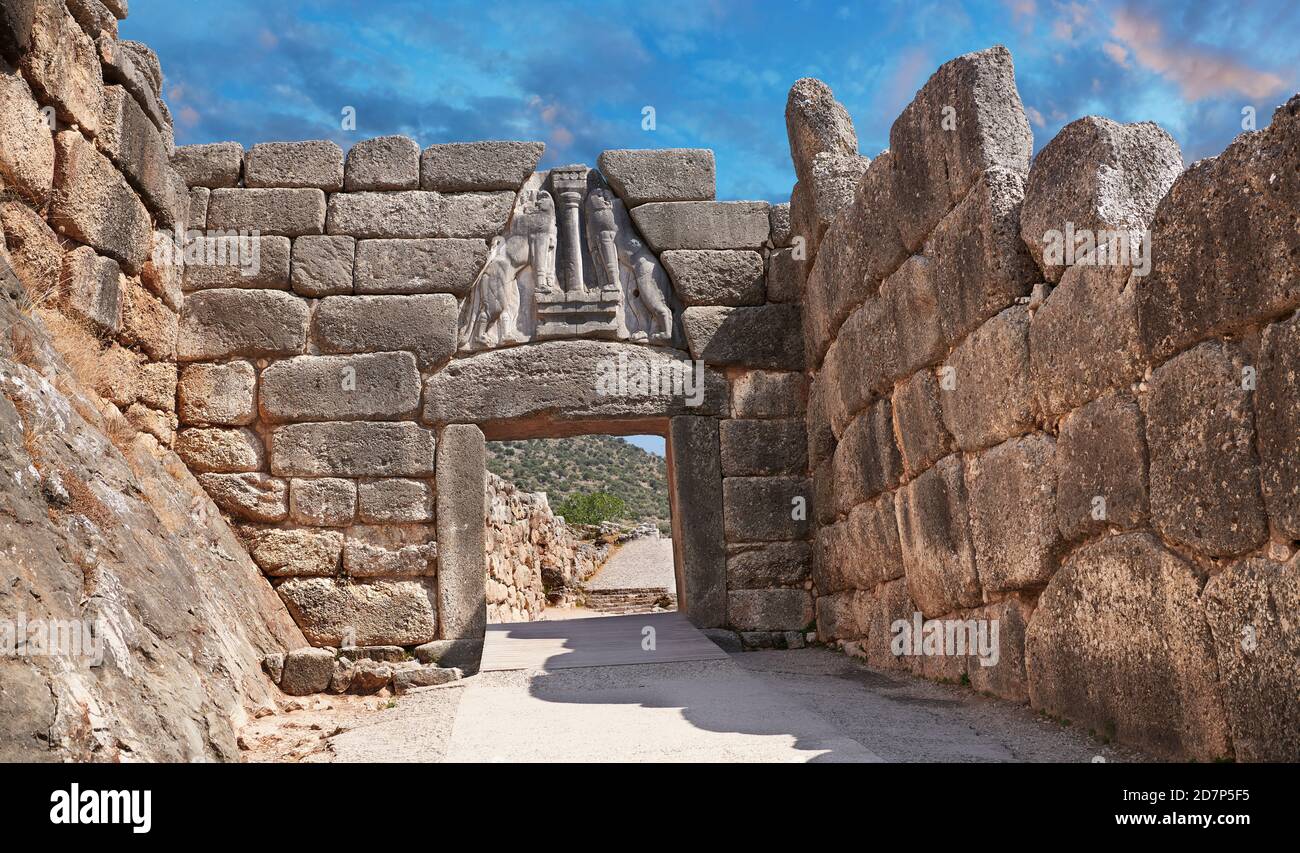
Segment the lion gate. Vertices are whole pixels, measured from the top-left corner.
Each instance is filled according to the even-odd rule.
[[[209,254],[186,268],[178,348],[180,374],[177,449],[221,507],[239,519],[251,552],[312,643],[413,646],[438,639],[478,646],[486,620],[484,541],[485,440],[606,434],[656,434],[666,438],[679,604],[697,627],[731,627],[761,646],[811,624],[809,521],[812,499],[805,446],[804,346],[787,206],[716,201],[711,150],[606,151],[595,169],[579,165],[536,171],[541,143],[493,142],[434,145],[422,151],[407,137],[386,137],[359,143],[346,155],[331,141],[179,148],[174,162],[192,187],[190,229],[202,229]]]

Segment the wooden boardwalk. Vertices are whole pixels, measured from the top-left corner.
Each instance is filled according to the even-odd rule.
[[[677,612],[658,613],[488,625],[480,671],[555,669],[727,659],[728,655]]]

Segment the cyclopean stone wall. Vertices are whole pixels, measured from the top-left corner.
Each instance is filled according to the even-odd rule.
[[[1069,124],[1031,160],[1032,136],[1017,93],[1010,54],[1000,47],[956,58],[933,74],[891,128],[890,147],[862,170],[848,117],[822,83],[802,79],[791,92],[786,116],[799,182],[793,194],[795,229],[814,248],[805,267],[805,324],[811,383],[807,439],[817,496],[814,571],[818,632],[881,667],[960,681],[1167,756],[1251,760],[1300,758],[1300,570],[1297,566],[1297,318],[1300,301],[1300,96],[1277,110],[1268,129],[1241,135],[1224,153],[1183,170],[1178,145],[1159,127],[1090,117]],[[894,623],[917,612],[927,619],[997,619],[1001,659],[987,668],[975,656],[895,656]],[[1150,263],[1062,263],[1051,243],[1065,229],[1149,235]],[[857,171],[856,185],[826,177]]]
[[[251,551],[313,644],[415,644],[481,636],[485,617],[530,612],[527,602],[485,599],[483,555],[483,439],[600,432],[665,434],[673,459],[684,609],[698,624],[777,632],[805,629],[812,621],[807,523],[810,492],[803,446],[802,339],[793,283],[775,248],[789,240],[783,209],[756,202],[715,202],[711,151],[605,151],[598,170],[576,165],[535,173],[543,145],[513,141],[418,146],[409,138],[387,137],[358,143],[346,154],[330,141],[180,147],[172,162],[192,186],[193,208],[209,242],[237,233],[241,263],[187,268],[179,335],[178,450],[218,504],[236,519]],[[446,434],[454,429],[469,450],[448,449]],[[480,544],[459,541],[476,518]]]

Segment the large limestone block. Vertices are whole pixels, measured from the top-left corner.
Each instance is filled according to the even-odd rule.
[[[35,299],[38,294],[50,293],[53,286],[60,278],[64,253],[57,236],[43,218],[21,201],[0,201],[0,225],[3,229],[8,261],[16,277],[31,298]]]
[[[484,141],[482,142],[437,144],[424,149],[420,159],[420,180],[422,189],[449,192],[481,190],[518,190],[532,173],[545,148],[545,144],[540,142]]]
[[[837,514],[846,514],[854,507],[897,485],[902,473],[901,459],[894,438],[891,405],[888,400],[880,400],[851,421],[834,451],[834,488]]]
[[[410,422],[384,422],[340,421],[329,423],[299,423],[278,427],[271,432],[271,471],[278,476],[324,477],[341,477],[432,476],[434,463],[434,433]]]
[[[1238,354],[1223,344],[1205,342],[1159,367],[1152,376],[1146,410],[1146,436],[1150,457],[1150,507],[1153,526],[1168,540],[1216,557],[1244,554],[1263,544],[1267,536],[1267,523],[1260,488],[1260,474],[1255,447],[1255,424],[1248,391],[1243,388],[1245,374]]]
[[[354,144],[348,152],[345,166],[344,189],[349,192],[364,191],[386,191],[418,189],[420,179],[420,149],[414,139],[399,135],[390,135],[367,140]]]
[[[814,467],[829,459],[834,450],[836,439],[833,429],[831,413],[836,404],[832,397],[838,397],[838,389],[833,377],[824,369],[813,376],[808,394],[807,415],[807,444],[809,455],[810,466]]]
[[[434,527],[424,524],[409,524],[400,526],[356,526],[348,529],[343,551],[343,568],[346,575],[353,578],[400,578],[434,577],[437,572],[438,545]],[[449,612],[440,607],[445,621]]]
[[[759,249],[768,239],[770,228],[767,202],[729,202],[695,201],[691,202],[659,202],[642,205],[631,210],[633,222],[655,252],[671,249]]]
[[[1206,585],[1202,598],[1217,652],[1219,683],[1237,761],[1295,761],[1300,755],[1300,624],[1295,615],[1300,612],[1300,570],[1295,559],[1283,566],[1263,559],[1247,559],[1214,576]]]
[[[737,418],[776,418],[802,416],[805,410],[806,390],[806,379],[802,373],[755,370],[744,373],[731,381],[731,415]]]
[[[604,151],[598,158],[598,168],[610,185],[629,208],[649,202],[714,200],[716,183],[714,153],[709,149],[621,149]]]
[[[487,258],[487,244],[481,239],[434,239],[384,240],[362,240],[357,244],[354,286],[356,294],[387,294],[450,293],[463,296],[468,293]]]
[[[895,504],[902,555],[908,589],[920,610],[929,619],[962,607],[978,606],[981,602],[981,594],[969,524],[969,502],[960,455],[954,454],[941,460],[933,467],[897,491]]]
[[[300,295],[313,298],[353,293],[354,262],[356,247],[355,239],[347,236],[309,235],[293,240],[291,282],[293,290]]]
[[[981,586],[989,592],[1039,588],[1049,580],[1064,548],[1056,517],[1056,494],[1055,443],[1050,436],[1036,434],[1011,440],[967,459],[966,480],[969,496],[971,537]]]
[[[1059,281],[1066,269],[1060,256],[1051,259],[1049,248],[1059,251],[1068,227],[1073,231],[1116,232],[1128,239],[1140,239],[1159,203],[1182,170],[1181,149],[1169,134],[1152,122],[1121,124],[1106,118],[1090,115],[1067,124],[1035,157],[1027,179],[1025,200],[1021,216],[1021,235],[1048,281]]]
[[[897,524],[894,493],[886,493],[873,500],[857,505],[844,519],[818,529],[814,554],[813,576],[820,593],[835,592],[850,588],[869,590],[883,582],[903,577],[905,573]]]
[[[178,147],[172,155],[171,164],[190,187],[221,188],[232,188],[237,186],[240,178],[244,151],[238,142],[222,142]]]
[[[819,639],[823,642],[835,640],[859,640],[867,636],[877,606],[873,593],[861,590],[847,590],[834,594],[819,594],[815,601],[816,628]]]
[[[121,312],[122,319],[120,336],[122,343],[140,348],[151,358],[158,361],[169,361],[176,358],[178,339],[178,316],[133,279],[129,280],[119,278],[122,299]]]
[[[913,255],[901,264],[895,272],[885,278],[881,285],[880,298],[888,306],[885,315],[893,350],[886,362],[893,367],[893,376],[902,377],[940,361],[949,349],[949,340],[945,331],[937,286],[934,278],[935,264],[924,255]]]
[[[482,639],[486,624],[485,560],[486,466],[486,448],[483,433],[473,424],[453,424],[443,428],[438,439],[436,490],[437,538],[438,542],[437,589],[440,616],[439,637],[444,640]]]
[[[302,696],[324,692],[328,689],[336,664],[334,653],[327,649],[304,648],[291,651],[285,657],[282,673],[279,683],[281,690],[288,695]]]
[[[800,418],[766,420],[736,419],[723,420],[720,424],[721,454],[723,474],[728,477],[742,476],[802,475],[807,472],[806,427]]]
[[[118,20],[101,0],[68,0],[66,7],[89,37],[93,39],[103,35],[116,39],[118,35]]]
[[[308,479],[296,478],[290,481],[289,504],[290,519],[296,523],[324,527],[338,527],[351,524],[356,517],[358,501],[358,486],[353,480],[325,477]]]
[[[1218,680],[1214,643],[1200,603],[1201,580],[1194,567],[1168,551],[1149,533],[1129,533],[1089,543],[1072,554],[1046,587],[1029,622],[1025,653],[1032,707],[1068,719],[1080,727],[1142,747],[1164,757],[1212,760],[1232,755]]]
[[[804,343],[798,306],[780,305],[764,305],[747,307],[725,307],[699,306],[688,308],[682,313],[682,322],[692,356],[710,364],[799,371],[804,365]]]
[[[670,452],[670,502],[675,521],[673,539],[676,562],[681,572],[680,608],[697,628],[715,628],[727,624],[727,573],[723,478],[721,471],[719,425],[716,418],[680,416],[670,419],[668,448]]]
[[[288,517],[288,485],[285,480],[254,472],[250,473],[212,473],[200,474],[197,478],[200,484],[219,507],[234,516],[248,521],[271,523],[283,521]]]
[[[123,43],[102,34],[95,42],[104,82],[121,85],[130,93],[153,124],[165,136],[168,152],[174,149],[174,143],[171,118],[166,106],[155,89],[152,69],[146,63],[138,61],[142,55],[136,43]]]
[[[96,140],[100,148],[125,175],[130,183],[140,192],[142,199],[164,225],[182,224],[188,209],[188,192],[176,186],[179,178],[170,166],[165,140],[157,128],[146,116],[132,96],[121,86],[112,85],[105,88],[102,126]]]
[[[455,360],[426,380],[423,419],[428,423],[471,422],[486,425],[495,422],[526,422],[546,417],[559,421],[601,420],[686,414],[716,416],[727,410],[727,384],[719,372],[704,367],[698,386],[693,362],[679,351],[599,341],[563,340],[490,351]]]
[[[1291,539],[1300,539],[1300,470],[1295,462],[1300,456],[1300,318],[1293,317],[1283,322],[1270,325],[1263,332],[1254,402],[1256,412],[1263,495],[1272,525]]]
[[[6,63],[0,61],[0,99],[6,106],[0,117],[0,176],[5,184],[12,187],[39,205],[48,199],[53,183],[55,152],[53,137],[28,84],[20,74]]]
[[[427,370],[445,362],[455,351],[456,339],[457,306],[455,297],[447,294],[423,294],[425,295],[341,296],[327,298],[318,305],[313,316],[312,339],[324,353],[343,353],[386,351],[409,351],[415,355],[421,368]]]
[[[726,561],[727,585],[730,590],[761,589],[780,586],[801,586],[809,577],[811,560],[809,543],[796,541],[738,545],[728,546]]]
[[[1011,53],[1001,45],[964,55],[946,63],[934,73],[891,126],[889,146],[895,161],[894,191],[899,232],[908,249],[915,252],[945,214],[959,203],[984,170],[996,167],[1024,174],[1028,171],[1033,137],[1015,83]]]
[[[325,194],[321,190],[313,188],[216,188],[210,194],[208,210],[208,228],[212,230],[235,231],[255,231],[263,235],[275,235],[291,237],[324,233],[326,218]]]
[[[1028,347],[1029,312],[1025,306],[1014,306],[991,319],[958,346],[938,371],[944,424],[962,450],[972,450],[987,447],[1032,428],[1034,411]]]
[[[812,484],[809,479],[795,476],[779,477],[728,477],[723,480],[724,521],[726,541],[734,543],[807,539],[809,530],[808,518],[812,515]]]
[[[1061,415],[1115,387],[1136,381],[1143,373],[1144,359],[1137,328],[1136,291],[1141,286],[1124,266],[1074,266],[1066,271],[1059,284],[1035,313],[1029,332],[1032,377],[1039,406],[1046,415]]]
[[[358,514],[362,522],[374,524],[402,524],[430,522],[434,520],[434,488],[426,481],[399,478],[387,478],[362,482],[357,488]]]
[[[807,267],[805,258],[796,258],[794,249],[789,248],[771,250],[768,257],[766,273],[766,301],[777,303],[798,303],[803,301]]]
[[[12,62],[16,62],[30,49],[32,33],[36,12],[36,0],[12,0],[0,6],[0,54]]]
[[[184,290],[191,291],[219,288],[287,289],[290,283],[291,245],[289,238],[281,236],[243,236],[239,237],[197,237],[187,250],[187,262],[184,267]]]
[[[1199,161],[1181,175],[1158,206],[1151,227],[1151,273],[1141,281],[1138,293],[1139,324],[1145,346],[1159,359],[1195,342],[1254,321],[1282,315],[1300,305],[1300,283],[1295,260],[1300,251],[1300,231],[1295,224],[1295,212],[1300,205],[1300,95],[1277,109],[1265,130],[1242,134],[1219,156]]]
[[[662,253],[661,260],[671,276],[677,294],[685,305],[722,305],[726,306],[759,305],[765,301],[765,270],[762,256],[757,251],[711,250],[669,250]]]
[[[308,640],[317,645],[341,646],[345,638],[357,645],[416,645],[436,638],[438,617],[436,589],[431,579],[355,582],[330,578],[289,578],[275,589]]]
[[[176,437],[176,451],[192,471],[198,473],[233,473],[256,472],[265,467],[265,453],[261,439],[252,430],[244,428],[229,429],[210,427],[182,429]]]
[[[808,629],[814,620],[814,616],[811,598],[807,590],[799,589],[736,590],[728,592],[727,603],[728,623],[734,630],[799,631]]]
[[[974,613],[973,617],[997,623],[998,640],[996,661],[984,666],[979,657],[969,659],[968,676],[972,688],[983,693],[990,694],[1018,703],[1029,703],[1029,685],[1025,659],[1025,639],[1034,606],[1014,597],[1009,597],[999,602],[989,605]]]
[[[330,197],[326,232],[333,235],[348,235],[358,238],[419,238],[439,236],[439,227],[441,216],[441,196],[437,193],[412,190],[386,193],[364,192],[335,194]]]
[[[439,219],[435,236],[454,238],[485,238],[500,234],[504,229],[514,208],[516,196],[515,192],[449,193],[442,196],[439,211]]]
[[[787,97],[785,117],[792,161],[799,181],[809,181],[815,158],[820,154],[855,155],[858,151],[858,139],[851,119],[843,105],[836,101],[829,86],[816,78],[801,78],[794,83]]]
[[[953,449],[953,440],[943,423],[938,382],[934,372],[925,368],[897,385],[891,399],[894,427],[904,468],[910,478],[925,470]]]
[[[148,212],[138,197],[110,161],[75,131],[62,131],[55,136],[56,164],[50,216],[51,224],[62,234],[89,245],[120,262],[129,274],[137,274],[152,250],[152,229]]]
[[[889,671],[910,671],[914,659],[894,654],[891,642],[894,636],[893,625],[897,620],[912,621],[918,609],[909,592],[909,580],[900,579],[880,585],[873,597],[874,608],[861,617],[868,665],[875,669]]]
[[[833,422],[837,432],[842,432],[847,423],[847,418],[860,411],[876,396],[889,393],[899,369],[897,362],[899,330],[893,325],[888,304],[873,296],[851,314],[841,328],[835,344],[828,352],[822,368],[834,375],[839,389],[838,396],[842,406]]]
[[[260,414],[264,422],[344,420],[382,420],[401,419],[414,415],[420,404],[421,380],[415,357],[408,352],[385,352],[373,354],[323,356],[304,355],[277,362],[262,370],[258,397]]]
[[[1148,515],[1147,456],[1142,417],[1137,402],[1128,391],[1108,394],[1078,409],[1061,421],[1056,450],[1057,487],[1056,510],[1059,528],[1066,539],[1086,538],[1110,528],[1131,529],[1144,525]]]
[[[89,246],[81,246],[66,254],[63,260],[63,277],[64,297],[71,312],[87,322],[100,334],[115,335],[122,326],[122,311],[121,276],[118,264],[111,259],[99,257]]]
[[[305,300],[278,290],[249,290],[224,288],[193,293],[186,298],[181,320],[177,356],[180,361],[218,360],[233,356],[260,357],[298,354],[303,351],[310,311]]]
[[[342,190],[344,177],[343,152],[335,142],[326,140],[260,143],[249,149],[244,158],[244,181],[246,187],[316,188],[330,192]]]
[[[103,74],[94,42],[81,28],[59,0],[35,0],[34,25],[29,29],[30,45],[22,60],[22,70],[33,86],[55,105],[60,120],[77,125],[88,134],[98,133],[102,114]],[[31,13],[23,14],[23,10],[17,9],[12,13],[16,23],[32,22]]]
[[[1019,236],[1019,209],[1023,194],[1024,174],[1004,169],[992,169],[977,176],[974,186],[956,208],[939,223],[924,246],[924,253],[931,261],[931,273],[940,314],[940,323],[949,344],[958,341],[990,317],[1014,304],[1018,298],[1029,295],[1040,274]]]
[[[190,425],[248,425],[255,419],[257,414],[255,401],[256,370],[248,361],[237,360],[220,364],[197,363],[186,365],[181,372],[177,389],[178,411],[180,423]]]

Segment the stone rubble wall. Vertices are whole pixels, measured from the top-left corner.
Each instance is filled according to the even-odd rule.
[[[134,427],[171,446],[177,424],[175,397],[178,316],[183,305],[180,268],[160,248],[188,223],[188,190],[182,177],[169,166],[173,135],[171,118],[161,94],[162,76],[157,56],[141,43],[117,40],[118,15],[98,0],[14,0],[0,15],[0,200],[0,222],[8,248],[8,262],[24,287],[26,310],[48,320],[65,359],[97,394],[117,405]],[[111,4],[124,16],[125,4]]]
[[[893,125],[888,149],[869,162],[853,187],[832,177],[860,167],[848,119],[823,83],[804,79],[792,89],[786,118],[800,182],[792,195],[794,230],[816,249],[802,268],[810,383],[806,442],[818,501],[813,565],[818,633],[879,667],[964,683],[1165,756],[1201,759],[1300,759],[1300,591],[1297,448],[1300,233],[1300,96],[1278,109],[1266,130],[1242,134],[1222,154],[1184,169],[1177,144],[1159,127],[1090,117],[1069,124],[1030,161],[1032,138],[1015,86],[1011,56],[1000,47],[956,58],[938,69]],[[971,656],[894,656],[892,624],[918,611],[927,619],[999,619],[1000,663],[986,668]],[[1123,266],[1052,264],[1044,239],[1068,223],[1079,229],[1150,232],[1151,273]]]
[[[526,493],[494,474],[488,473],[488,507],[486,545],[487,573],[487,619],[490,624],[539,620],[548,602],[548,595],[562,594],[595,573],[604,560],[605,552],[582,539],[563,519],[554,515],[545,493]]]

